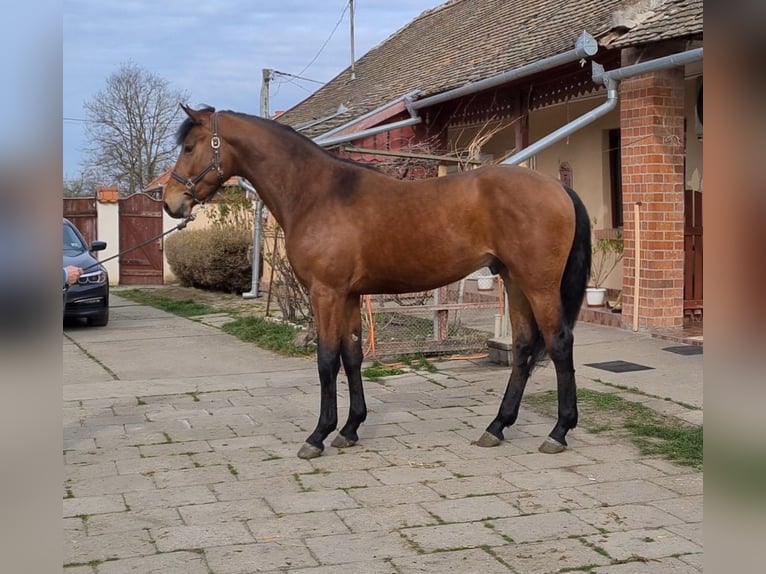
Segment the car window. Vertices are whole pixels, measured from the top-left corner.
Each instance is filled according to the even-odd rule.
[[[87,250],[87,248],[73,229],[69,225],[65,224],[63,226],[63,250],[66,255],[75,255],[83,252]]]

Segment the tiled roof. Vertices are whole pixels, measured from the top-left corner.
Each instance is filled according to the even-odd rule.
[[[323,118],[333,117],[303,131],[309,138],[324,133],[415,89],[421,90],[420,98],[493,76],[522,65],[569,50],[583,31],[612,42],[615,47],[625,37],[627,45],[635,41],[639,43],[694,33],[702,28],[702,0],[641,0],[646,4],[663,4],[654,10],[655,14],[629,31],[624,28],[613,31],[613,13],[625,5],[637,3],[631,0],[452,0],[425,12],[355,62],[356,79],[351,80],[349,67],[305,100],[281,115],[277,120],[295,127]],[[348,108],[348,112],[336,114],[341,104]]]
[[[664,2],[655,2],[658,6],[648,9],[643,20],[610,45],[616,47],[625,47],[632,46],[669,39],[702,34],[703,30],[703,0],[664,0]]]

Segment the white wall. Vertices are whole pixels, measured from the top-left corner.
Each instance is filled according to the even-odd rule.
[[[103,202],[97,201],[97,239],[108,242],[106,250],[96,253],[97,257],[102,260],[116,255],[119,251],[119,208],[117,202]],[[115,285],[119,284],[119,258],[116,258],[103,264],[109,275],[109,281],[110,285]]]

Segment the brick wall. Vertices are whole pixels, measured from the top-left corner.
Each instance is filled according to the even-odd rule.
[[[624,245],[623,325],[630,326],[633,321],[633,309],[636,299],[634,275],[635,265],[635,242],[634,205],[640,202],[641,257],[638,300],[640,330],[654,330],[679,327],[683,324],[684,242],[684,82],[683,68],[673,68],[639,76],[623,81],[620,86],[621,153],[624,215]],[[623,61],[623,65],[634,63]]]

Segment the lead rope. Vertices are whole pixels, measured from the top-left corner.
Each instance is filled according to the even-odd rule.
[[[179,231],[185,228],[189,223],[195,219],[196,215],[192,213],[182,221],[174,227],[137,245],[122,251],[102,261],[98,261],[97,263],[84,268],[83,267],[83,272],[126,254],[142,247],[175,231]]]

